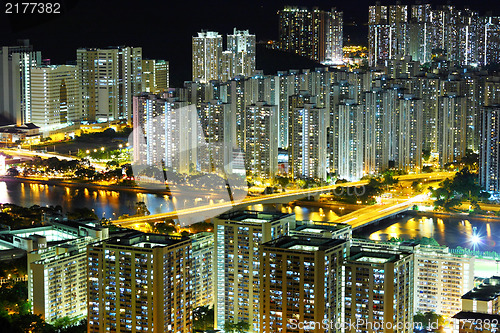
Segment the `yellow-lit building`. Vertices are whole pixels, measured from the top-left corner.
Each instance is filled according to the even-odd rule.
[[[500,276],[494,276],[486,279],[478,286],[474,288],[462,296],[462,311],[453,316],[454,331],[461,333],[471,333],[476,332],[491,333],[500,331]]]
[[[161,93],[169,89],[169,62],[164,60],[152,60],[142,59],[142,91],[155,94]]]
[[[223,214],[213,219],[215,235],[214,244],[214,273],[215,325],[216,329],[223,329],[225,322],[245,322],[250,324],[249,332],[256,333],[260,332],[259,324],[260,320],[260,269],[261,251],[258,245],[286,235],[290,226],[294,227],[295,221],[294,214],[289,214],[273,212],[237,211]]]
[[[260,333],[273,332],[301,332],[300,325],[312,328],[312,323],[322,323],[310,330],[318,333],[329,332],[322,324],[327,323],[329,327],[340,327],[344,321],[342,309],[343,262],[348,255],[348,247],[345,240],[322,238],[296,237],[283,237],[260,245],[261,253],[260,276]]]
[[[413,255],[409,252],[379,248],[365,249],[357,247],[351,247],[351,253],[345,264],[345,296],[344,300],[345,322],[354,324],[357,332],[413,332],[413,308],[414,286],[413,274],[414,270]],[[395,322],[402,326],[397,329],[393,328]],[[350,333],[355,331],[349,328]]]
[[[33,123],[42,128],[42,132],[46,129],[52,129],[81,121],[82,114],[81,101],[81,92],[78,80],[76,67],[63,65],[61,66],[52,66],[36,67],[31,70],[31,118]]]
[[[190,238],[172,237],[162,235],[133,232],[88,247],[87,252],[88,278],[88,332],[141,332],[152,331],[184,333],[192,333],[192,282],[191,277],[192,251]]]
[[[53,223],[53,226],[26,230],[13,236],[14,240],[19,239],[15,244],[24,248],[23,244],[27,244],[28,280],[28,299],[33,307],[33,313],[42,317],[46,322],[51,323],[56,320],[65,317],[76,318],[84,318],[87,313],[87,276],[86,249],[87,245],[99,241],[108,237],[108,229],[74,222],[68,223]],[[57,241],[58,245],[50,246]]]

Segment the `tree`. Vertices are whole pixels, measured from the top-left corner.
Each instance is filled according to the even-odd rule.
[[[136,202],[136,215],[141,216],[151,215],[145,203],[145,202],[140,201],[142,202]]]
[[[445,326],[449,324],[442,315],[437,314],[429,311],[424,313],[418,312],[414,317],[414,322],[419,331],[430,332],[428,331],[435,332],[443,332]]]
[[[119,163],[118,162],[114,160],[109,160],[111,161],[106,162],[106,168],[108,169],[112,169],[114,167],[118,167],[119,165]]]
[[[427,159],[428,161],[431,155],[431,153],[430,149],[423,149],[422,152],[422,158],[427,161]]]
[[[460,163],[471,169],[477,169],[477,168],[479,161],[479,155],[471,150],[469,149],[467,149],[465,154],[460,161]]]
[[[226,321],[224,325],[224,330],[225,332],[238,333],[245,333],[249,331],[250,329],[250,324],[247,322],[241,322],[235,323],[231,321]]]
[[[456,174],[451,184],[451,190],[460,194],[464,197],[468,198],[470,200],[473,198],[478,198],[481,190],[480,184],[479,186],[478,181],[478,175],[470,172],[469,168],[465,167]]]
[[[473,202],[478,200],[481,192],[481,189],[478,183],[478,179],[477,174],[473,173],[466,167],[456,173],[453,179],[446,179],[440,183],[440,187],[432,191],[433,196],[436,198],[435,203],[435,207],[442,207],[448,211],[462,203],[462,200],[467,199]]]
[[[278,176],[275,178],[275,182],[281,186],[282,188],[286,188],[286,186],[290,183],[290,179],[288,177],[284,177]]]
[[[195,330],[200,330],[204,331],[207,330],[214,329],[214,311],[213,307],[211,308],[208,306],[202,306],[193,310],[193,325]]]
[[[82,208],[77,208],[72,211],[73,212],[68,212],[67,215],[68,219],[73,220],[80,220],[80,219],[84,220],[89,219],[93,220],[97,220],[98,218],[94,211],[88,208],[84,207]]]
[[[425,173],[430,173],[434,172],[433,168],[430,166],[425,166],[422,168],[422,172]]]

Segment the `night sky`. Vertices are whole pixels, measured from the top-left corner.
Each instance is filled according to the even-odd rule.
[[[232,31],[233,27],[243,30],[248,29],[257,36],[257,40],[278,39],[278,17],[276,12],[285,5],[316,6],[325,9],[336,7],[344,12],[345,31],[344,36],[353,42],[366,44],[368,6],[376,1],[327,1],[323,0],[295,1],[280,0],[276,1],[230,1],[226,0],[208,1],[159,0],[133,1],[101,0],[66,0],[62,2],[62,14],[43,15],[21,14],[4,14],[6,5],[2,4],[0,23],[0,45],[13,45],[18,38],[29,38],[36,49],[42,51],[42,57],[51,59],[52,64],[62,64],[75,59],[77,47],[102,47],[113,45],[142,46],[144,58],[169,60],[171,64],[171,76],[174,83],[190,79],[191,37],[202,29],[214,30],[224,35]],[[491,0],[467,1],[432,1],[433,4],[453,3],[460,8],[467,5],[483,14],[487,11],[492,11],[494,15],[500,15],[500,5]],[[392,4],[396,1],[382,1],[381,4]]]

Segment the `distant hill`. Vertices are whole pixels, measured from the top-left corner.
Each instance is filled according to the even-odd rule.
[[[286,71],[292,69],[313,69],[320,67],[326,67],[319,63],[304,57],[294,54],[278,50],[268,49],[262,44],[258,44],[256,48],[256,69],[264,71],[264,74],[269,75],[275,74],[279,71]]]

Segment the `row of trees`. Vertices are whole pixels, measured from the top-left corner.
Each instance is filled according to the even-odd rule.
[[[394,170],[388,170],[376,177],[366,177],[365,180],[368,179],[368,184],[353,189],[348,187],[341,187],[331,191],[332,198],[333,200],[352,204],[356,203],[373,204],[376,202],[375,197],[396,187],[400,183],[396,176],[401,174],[401,172]],[[346,180],[338,180],[336,184],[341,184],[347,182]]]
[[[2,332],[17,333],[31,332],[48,333],[85,333],[87,327],[86,320],[80,320],[67,317],[60,318],[51,324],[46,323],[39,315],[36,315],[31,312],[31,305],[27,300],[28,297],[27,282],[13,282],[11,283],[6,283],[0,286],[0,326]]]
[[[109,141],[115,139],[123,139],[128,138],[133,129],[130,127],[125,127],[124,129],[118,132],[111,128],[109,128],[101,132],[83,133],[78,136],[75,136],[75,142],[81,142],[89,143],[95,142],[100,143],[104,141]]]
[[[467,166],[455,174],[453,178],[448,178],[439,184],[440,186],[436,189],[432,189],[432,196],[437,199],[434,202],[436,208],[442,208],[447,211],[451,211],[456,207],[462,204],[464,200],[470,201],[472,206],[475,211],[480,209],[478,203],[479,200],[488,199],[490,194],[482,191],[478,181],[478,177],[477,173],[472,173]]]

